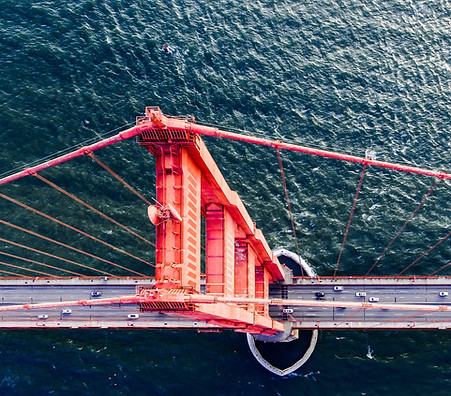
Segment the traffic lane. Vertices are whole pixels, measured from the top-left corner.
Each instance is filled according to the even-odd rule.
[[[3,287],[1,291],[1,302],[5,304],[43,303],[48,302],[67,301],[87,299],[91,299],[91,292],[95,291],[100,292],[102,297],[119,297],[125,295],[132,295],[136,293],[136,285],[113,285],[109,286],[87,285],[65,286],[45,285],[39,286],[29,286]]]
[[[360,301],[369,301],[370,297],[377,297],[380,301],[391,302],[414,302],[412,303],[427,302],[446,303],[448,296],[440,296],[440,293],[444,288],[436,285],[427,288],[423,286],[417,287],[405,286],[398,288],[383,286],[368,288],[354,287],[350,287],[339,292],[333,290],[333,288],[303,287],[290,288],[288,291],[288,299],[317,299],[316,293],[324,293],[324,299],[329,300]],[[362,292],[366,295],[362,297],[356,296],[356,292]]]
[[[125,320],[129,319],[127,315],[134,314],[139,314],[140,317],[151,317],[155,316],[153,312],[140,312],[139,307],[135,304],[124,304],[122,305],[96,306],[79,306],[71,308],[53,308],[33,310],[35,309],[26,310],[4,311],[0,317],[3,320],[56,320],[60,321],[69,320],[97,320],[108,321],[121,319]]]

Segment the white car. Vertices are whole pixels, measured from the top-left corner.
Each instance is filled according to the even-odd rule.
[[[67,315],[72,313],[72,310],[70,309],[64,309],[60,312],[64,315]]]
[[[334,291],[343,291],[344,289],[344,287],[342,286],[334,286]]]
[[[282,312],[286,314],[291,314],[295,311],[294,310],[290,308],[286,308],[285,310],[284,308]]]
[[[366,297],[366,292],[356,292],[355,295],[357,297]]]
[[[444,291],[440,291],[442,292],[439,292],[439,296],[442,297],[446,297],[448,296],[448,292]]]
[[[40,314],[39,316],[38,314],[38,319],[44,320],[48,318],[48,315],[46,314]]]
[[[130,314],[126,317],[128,317],[128,319],[135,320],[139,318],[139,314]]]
[[[379,302],[380,298],[379,300],[379,297],[370,297],[368,301],[371,302]]]

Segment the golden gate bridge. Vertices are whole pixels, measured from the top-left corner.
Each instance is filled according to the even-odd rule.
[[[24,202],[0,191],[0,198],[26,215],[30,213],[74,234],[70,241],[62,241],[17,224],[14,210],[4,212],[0,221],[2,227],[22,233],[22,241],[0,238],[5,248],[2,252],[0,287],[2,296],[0,328],[193,328],[203,331],[220,331],[224,329],[247,333],[266,341],[284,341],[296,338],[297,329],[447,329],[451,327],[450,307],[446,300],[451,289],[451,278],[437,275],[451,264],[447,262],[427,276],[405,276],[405,272],[431,251],[446,241],[451,233],[444,235],[432,246],[395,276],[370,276],[371,272],[442,180],[451,179],[451,173],[376,160],[372,155],[361,157],[235,133],[196,123],[192,117],[175,117],[164,115],[158,107],[147,107],[144,116],[137,117],[136,125],[115,135],[0,178],[0,186],[32,176],[139,240],[140,248],[129,251]],[[362,168],[333,276],[319,276],[302,264],[281,154],[286,150],[361,164]],[[241,142],[262,145],[276,150],[297,251],[292,259],[300,265],[302,276],[294,277],[291,269],[282,263],[282,256],[273,252],[260,229],[254,223],[237,193],[231,190],[200,136],[232,139]],[[433,180],[432,185],[364,276],[336,276],[365,174],[369,166],[429,176]],[[79,157],[88,157],[125,187],[146,205],[148,219],[155,227],[155,241],[123,224],[43,175],[46,170]],[[156,199],[150,201],[93,153],[98,150],[132,137],[156,158]],[[76,238],[85,238],[114,252],[114,260],[75,246]],[[61,263],[56,265],[11,253],[12,246]],[[56,255],[55,245],[85,259],[79,260]],[[46,251],[27,245],[26,238],[37,238],[45,243]],[[156,253],[154,262],[142,257],[143,247]]]

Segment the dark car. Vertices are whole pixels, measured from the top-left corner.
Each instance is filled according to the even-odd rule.
[[[99,297],[103,294],[99,291],[92,291],[91,293],[91,297]]]
[[[325,293],[323,292],[316,292],[315,295],[318,301],[319,300],[323,300],[325,295]]]

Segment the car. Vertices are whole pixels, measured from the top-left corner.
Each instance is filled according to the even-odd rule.
[[[99,297],[103,294],[99,291],[92,291],[91,293],[91,297]]]
[[[344,289],[344,287],[342,286],[334,286],[334,291],[343,291]]]
[[[442,297],[446,297],[448,296],[448,292],[444,291],[440,291],[442,292],[439,292],[439,296]]]
[[[325,293],[323,292],[316,292],[315,295],[317,299],[317,300],[321,300],[324,299]]]
[[[130,314],[126,316],[128,317],[126,318],[134,320],[139,318],[139,314]]]
[[[356,292],[355,295],[357,297],[366,297],[366,292]]]
[[[44,320],[48,318],[48,315],[46,314],[40,314],[39,316],[38,314],[38,319]]]
[[[282,312],[286,314],[291,314],[295,311],[294,310],[290,308],[286,308],[285,310],[284,308]]]
[[[371,302],[379,302],[380,298],[379,300],[379,297],[370,297],[368,301]]]
[[[72,310],[70,309],[64,309],[60,312],[64,315],[67,315],[72,313]]]

